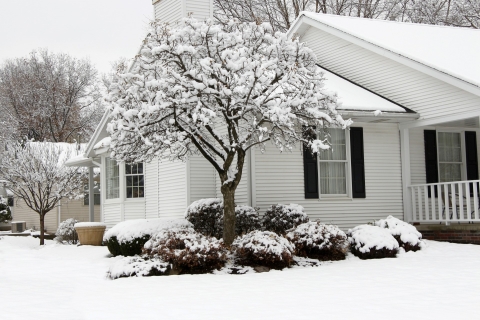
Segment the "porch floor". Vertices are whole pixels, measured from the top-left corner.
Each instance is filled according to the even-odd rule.
[[[473,224],[463,223],[459,224],[452,221],[450,225],[440,224],[428,224],[414,225],[420,233],[421,232],[424,239],[450,242],[454,243],[475,244],[480,245],[480,223]]]

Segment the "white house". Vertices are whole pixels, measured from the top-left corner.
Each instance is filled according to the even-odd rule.
[[[263,213],[269,205],[280,203],[297,203],[303,206],[311,218],[338,225],[344,228],[392,215],[410,222],[419,222],[480,221],[477,184],[464,181],[478,181],[478,155],[477,138],[480,122],[480,30],[403,23],[308,13],[302,13],[288,33],[297,36],[316,52],[319,66],[325,70],[327,87],[337,92],[342,102],[341,113],[355,122],[350,130],[331,129],[335,152],[314,158],[300,149],[283,153],[268,144],[265,152],[255,149],[250,152],[242,180],[236,195],[236,203],[259,207]],[[101,166],[101,202],[102,220],[110,226],[127,219],[156,217],[167,218],[183,216],[186,206],[200,198],[221,197],[217,174],[207,161],[199,157],[192,157],[185,162],[156,161],[132,166],[109,160],[107,124],[110,116],[106,114],[94,134],[83,157],[70,160],[69,165]],[[165,21],[175,21],[191,12],[196,19],[212,18],[213,12],[212,0],[153,0],[156,18]]]

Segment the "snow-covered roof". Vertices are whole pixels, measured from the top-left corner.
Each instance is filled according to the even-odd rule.
[[[336,92],[338,96],[338,101],[342,103],[338,110],[370,111],[375,111],[379,110],[383,112],[406,112],[405,109],[367,90],[323,69],[324,75],[325,79],[326,77],[325,86],[328,90]]]
[[[111,143],[111,137],[105,137],[96,144],[94,145],[93,149],[95,150],[103,148],[109,147]]]
[[[335,29],[402,56],[474,85],[480,88],[480,30],[463,28],[420,24],[350,17],[307,12],[303,12],[299,19],[303,15]]]

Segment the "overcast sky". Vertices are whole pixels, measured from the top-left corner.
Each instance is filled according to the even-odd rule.
[[[146,33],[148,23],[153,15],[152,0],[0,0],[0,63],[9,58],[25,56],[34,49],[46,48],[54,52],[63,52],[79,58],[88,57],[96,66],[99,71],[106,72],[110,69],[110,62],[122,57],[130,58],[135,55]]]

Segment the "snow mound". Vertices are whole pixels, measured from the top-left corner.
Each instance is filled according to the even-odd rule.
[[[401,220],[390,215],[385,219],[375,221],[375,225],[381,228],[383,228],[390,232],[391,235],[395,237],[403,243],[405,244],[409,244],[412,246],[423,246],[422,238],[422,234],[413,226]]]
[[[157,257],[150,257],[145,255],[143,256],[124,257],[115,261],[110,267],[107,273],[107,277],[111,279],[116,279],[124,277],[141,277],[148,276],[163,275],[171,269],[170,264],[165,262]]]
[[[362,253],[368,253],[372,250],[379,250],[384,248],[390,250],[398,251],[399,245],[397,241],[391,234],[388,230],[376,226],[368,225],[360,225],[348,231],[349,237],[349,241],[353,249]]]
[[[78,222],[80,223],[75,223],[75,228],[90,227],[106,227],[106,224],[101,222]]]
[[[141,219],[129,220],[119,223],[105,233],[104,237],[104,241],[108,241],[112,237],[116,237],[118,242],[121,243],[132,241],[137,238],[141,238],[148,235],[152,236],[163,230],[171,228],[183,228],[192,227],[191,223],[190,223],[184,219],[176,219],[170,220],[158,218],[154,219]]]

